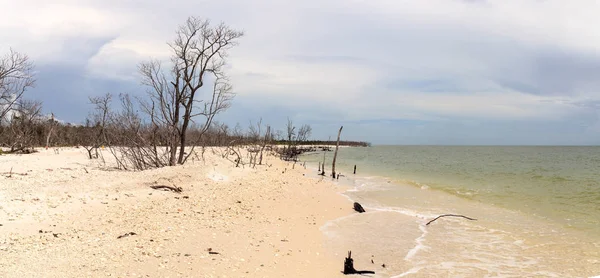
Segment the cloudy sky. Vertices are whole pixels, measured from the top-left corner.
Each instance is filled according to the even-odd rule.
[[[88,96],[115,93],[145,94],[136,69],[139,63],[150,58],[168,59],[169,51],[166,43],[174,38],[174,30],[190,16],[204,17],[246,32],[229,57],[229,71],[237,96],[231,108],[218,118],[223,122],[247,126],[249,120],[259,118],[281,129],[288,116],[299,124],[311,124],[314,138],[333,138],[339,125],[344,125],[344,138],[386,144],[600,144],[600,16],[600,4],[592,0],[363,0],[224,0],[214,1],[192,0],[0,0],[0,53],[5,53],[11,47],[30,56],[36,63],[38,85],[26,97],[44,101],[45,110],[71,122],[81,122],[89,112]]]

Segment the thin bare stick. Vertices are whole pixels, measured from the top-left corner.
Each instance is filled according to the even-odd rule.
[[[474,221],[478,219],[471,218],[463,215],[447,214],[443,214],[445,215],[441,215],[428,222],[426,225],[428,225],[433,222],[440,218],[445,217],[461,217],[470,220]]]

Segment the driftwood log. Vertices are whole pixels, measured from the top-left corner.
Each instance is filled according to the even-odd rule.
[[[178,193],[180,193],[184,190],[180,187],[171,186],[163,185],[156,185],[152,186],[149,186],[153,189],[157,189],[156,190],[162,189],[166,191],[169,190]]]
[[[130,236],[137,235],[135,232],[128,232],[130,233],[126,233],[117,237],[117,239],[119,239]]]
[[[463,215],[448,214],[444,214],[437,217],[432,220],[431,220],[425,225],[428,225],[440,218],[445,217],[461,217],[470,220],[474,221],[478,219],[471,218]]]
[[[362,213],[366,212],[362,206],[357,202],[355,202],[354,205],[354,210],[360,213]]]
[[[351,251],[349,251],[348,256],[349,257],[345,258],[344,265],[344,269],[343,274],[347,275],[350,274],[375,274],[375,272],[373,271],[368,271],[362,270],[360,271],[355,269],[353,265],[353,260],[351,257]]]

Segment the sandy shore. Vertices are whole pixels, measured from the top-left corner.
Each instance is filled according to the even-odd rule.
[[[83,149],[63,149],[57,154],[52,150],[42,150],[34,155],[0,155],[0,277],[338,277],[343,267],[343,260],[346,250],[334,250],[325,247],[325,238],[319,229],[329,220],[353,213],[351,203],[339,194],[344,188],[329,181],[322,181],[304,176],[305,170],[272,157],[267,158],[267,166],[260,166],[255,169],[234,167],[233,163],[207,151],[205,161],[195,161],[184,166],[170,167],[140,172],[125,172],[113,170],[95,160],[88,160]],[[149,185],[182,186],[183,193],[154,190]]]

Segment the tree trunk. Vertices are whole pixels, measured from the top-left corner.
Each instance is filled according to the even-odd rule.
[[[47,135],[46,140],[46,148],[48,148],[49,147],[50,139],[52,132],[53,132],[53,128],[52,127]]]
[[[174,166],[176,165],[177,151],[178,139],[179,139],[176,133],[176,131],[173,131],[173,132],[170,145],[169,166]]]
[[[170,144],[171,150],[170,148],[169,166],[175,166],[177,162],[177,153],[178,141],[180,138],[180,134],[177,130],[177,128],[179,124],[179,120],[180,108],[178,102],[175,106],[175,108],[174,113],[172,119],[172,136]],[[177,92],[176,94],[178,95],[181,93]]]
[[[334,154],[332,165],[332,177],[335,178],[336,176],[335,167],[337,155],[338,150],[339,146],[340,138],[343,127],[342,125],[339,130],[336,144],[336,148]]]
[[[187,129],[187,124],[185,119],[184,122],[180,136],[180,147],[178,160],[178,164],[182,164],[184,163],[185,153],[186,135]]]

